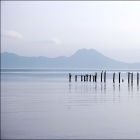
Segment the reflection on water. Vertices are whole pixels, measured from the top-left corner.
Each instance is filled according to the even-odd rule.
[[[140,138],[139,126],[140,118],[140,101],[139,86],[135,80],[129,83],[125,80],[119,84],[119,82],[113,83],[112,78],[112,73],[109,81],[107,72],[107,76],[106,83],[103,82],[101,83],[98,78],[97,82],[82,82],[77,80],[77,82],[73,81],[69,82],[67,76],[62,76],[58,74],[56,79],[56,75],[45,77],[47,75],[41,75],[40,77],[37,73],[35,78],[33,74],[25,74],[27,75],[19,74],[15,76],[13,73],[8,75],[6,74],[2,74],[1,104],[2,139],[3,138],[10,139],[57,139],[82,139],[82,138],[86,139],[90,138],[97,139],[129,139],[133,139]]]
[[[102,82],[101,85],[101,92],[102,94],[103,87]]]
[[[133,92],[133,82],[131,82],[131,89]]]
[[[130,83],[128,83],[128,91],[130,91]]]
[[[106,83],[104,83],[104,94],[106,94]]]
[[[73,83],[69,83],[69,93],[73,93],[72,94],[71,96],[74,98],[71,98],[71,105],[85,105],[85,104],[90,106],[95,105],[98,103],[103,103],[118,102],[116,103],[126,101],[129,96],[131,96],[132,97],[136,95],[133,93],[137,93],[137,97],[139,94],[139,85],[135,86],[134,87],[133,82],[127,84],[122,83],[118,84],[113,83],[96,83],[98,82],[93,83],[83,82],[85,83],[79,82],[77,82]],[[112,84],[112,88],[110,85]],[[129,92],[126,92],[127,91]],[[136,91],[138,92],[135,92]]]
[[[128,94],[130,91],[133,92],[133,87],[134,89],[133,82],[130,83],[132,84],[128,83]],[[136,85],[138,86],[134,88],[138,89],[136,90],[139,91],[139,84]],[[137,93],[139,93],[138,91]]]

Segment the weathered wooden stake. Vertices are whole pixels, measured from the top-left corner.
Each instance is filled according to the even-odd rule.
[[[86,76],[84,76],[84,83],[86,80]]]
[[[139,73],[137,73],[137,84],[139,84]]]
[[[87,82],[88,80],[88,73],[86,76],[87,81],[86,79]]]
[[[104,73],[104,82],[106,82],[106,70]]]
[[[94,81],[94,75],[93,77],[93,83]]]
[[[131,89],[133,92],[133,73],[131,73]]]
[[[102,83],[102,78],[103,70],[101,73],[101,81]]]
[[[69,73],[69,82],[71,82],[71,73]]]
[[[115,83],[115,73],[113,73],[113,83]]]
[[[119,85],[120,83],[120,71],[119,73]]]
[[[131,74],[131,81],[133,84],[133,71]]]
[[[130,72],[128,72],[128,84],[130,81]]]
[[[75,76],[75,81],[77,81],[77,76]]]
[[[95,74],[95,82],[97,82],[97,71]]]

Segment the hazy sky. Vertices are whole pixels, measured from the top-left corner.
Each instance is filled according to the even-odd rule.
[[[10,52],[25,56],[39,56],[56,57],[61,55],[65,56],[69,56],[76,52],[79,49],[85,48],[89,49],[92,48],[111,58],[122,61],[127,62],[140,62],[140,1],[2,1],[1,4],[1,52]]]

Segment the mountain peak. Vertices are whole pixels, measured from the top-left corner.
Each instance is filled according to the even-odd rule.
[[[86,51],[84,52],[89,51],[97,51],[93,49],[89,49],[83,48],[84,49],[80,49],[76,52]]]
[[[96,58],[104,57],[106,57],[94,49],[88,49],[84,48],[82,49],[81,49],[77,51],[76,52],[76,53],[71,56],[73,57],[77,57],[75,58],[82,57],[87,57],[87,58],[95,56],[94,57],[94,58],[98,57]]]

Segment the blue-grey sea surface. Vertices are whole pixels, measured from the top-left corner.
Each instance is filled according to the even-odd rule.
[[[1,69],[1,139],[53,139],[57,138],[62,139],[84,139],[88,138],[97,139],[140,139],[140,97],[139,84],[137,84],[137,72],[140,72],[140,71],[134,70],[129,72],[133,72],[133,83],[128,84],[127,70],[120,71],[121,73],[121,81],[119,86],[118,77],[118,71],[106,70],[106,83],[104,83],[104,78],[101,84],[101,70],[96,71],[94,70],[75,70],[69,69],[65,70],[59,69]],[[89,81],[81,81],[81,77],[78,76],[77,81],[75,81],[75,75],[95,74],[97,71],[97,82]],[[69,81],[69,73],[73,75],[70,83]],[[113,74],[115,71],[115,82],[113,85]],[[125,82],[121,82],[123,78]]]

